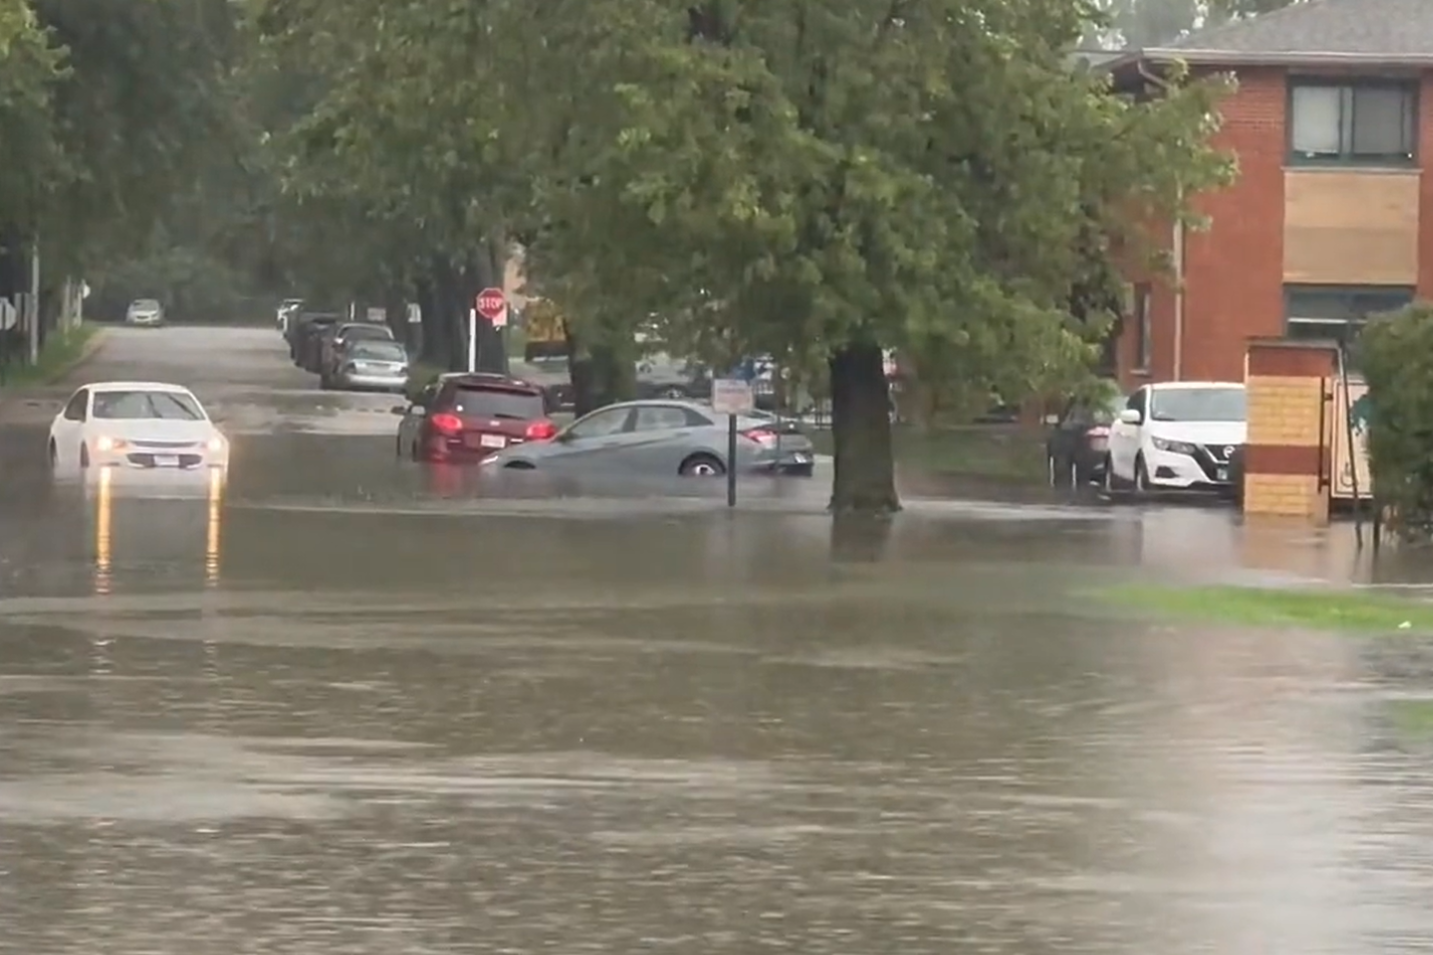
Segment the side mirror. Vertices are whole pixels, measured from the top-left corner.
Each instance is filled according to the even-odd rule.
[[[408,406],[402,405],[396,405],[391,408],[391,413],[395,415],[406,415],[408,411]]]
[[[1044,416],[1043,421],[1046,426],[1054,427],[1060,423],[1060,419],[1058,415],[1054,414],[1051,414]]]
[[[1118,420],[1122,423],[1130,425],[1140,425],[1143,420],[1143,416],[1141,412],[1135,409],[1130,409],[1126,408],[1120,412]]]

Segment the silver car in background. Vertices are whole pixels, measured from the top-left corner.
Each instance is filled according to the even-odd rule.
[[[140,299],[132,302],[128,307],[126,314],[126,324],[138,326],[159,326],[164,324],[164,309],[158,301],[153,299]]]
[[[360,339],[350,342],[343,352],[338,365],[330,379],[333,387],[342,390],[376,390],[405,392],[409,378],[409,358],[403,345],[395,341],[380,339]]]
[[[485,470],[497,468],[565,472],[697,477],[725,475],[734,462],[728,462],[728,418],[705,404],[690,401],[653,399],[615,404],[596,410],[570,424],[549,440],[529,442],[493,454],[481,463]],[[793,423],[771,417],[737,417],[737,471],[811,475],[814,463],[814,448],[809,438]]]

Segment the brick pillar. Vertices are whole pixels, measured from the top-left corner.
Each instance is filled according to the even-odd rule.
[[[1248,431],[1245,461],[1244,512],[1250,515],[1274,515],[1303,518],[1323,525],[1329,518],[1329,451],[1326,438],[1331,407],[1326,401],[1337,366],[1337,349],[1327,344],[1276,340],[1252,340],[1248,347],[1246,385],[1248,392]]]

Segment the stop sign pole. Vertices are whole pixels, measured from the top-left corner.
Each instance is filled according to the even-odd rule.
[[[475,307],[470,312],[469,318],[468,355],[468,369],[470,373],[476,371],[477,357],[477,322],[480,317],[490,323],[495,329],[507,326],[508,310],[505,293],[501,288],[489,287],[479,292],[475,299]]]

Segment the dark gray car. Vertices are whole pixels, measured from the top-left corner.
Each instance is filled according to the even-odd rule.
[[[647,400],[615,404],[595,411],[571,423],[550,440],[526,443],[497,453],[483,460],[483,467],[550,471],[640,475],[719,476],[728,471],[728,417],[701,403],[675,400]],[[738,417],[738,431],[736,467],[739,471],[810,475],[814,462],[814,449],[810,439],[793,424],[768,417]]]

